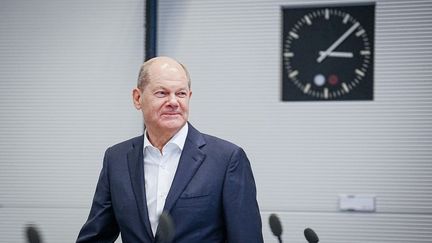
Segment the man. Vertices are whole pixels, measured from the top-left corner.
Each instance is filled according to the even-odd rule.
[[[191,97],[190,78],[187,70],[183,65],[168,57],[156,57],[144,63],[139,73],[138,84],[132,94],[135,107],[142,111],[145,127],[144,135],[134,138],[111,147],[106,151],[90,214],[79,234],[77,242],[114,242],[120,231],[123,243],[158,242],[159,235],[158,228],[159,214],[166,212],[171,215],[175,230],[173,242],[184,243],[228,242],[263,243],[261,219],[256,198],[256,188],[249,161],[245,153],[240,147],[218,138],[200,133],[188,122],[189,102]]]

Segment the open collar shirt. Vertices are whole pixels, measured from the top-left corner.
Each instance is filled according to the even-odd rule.
[[[152,145],[149,140],[145,131],[143,151],[144,159],[144,172],[146,196],[149,218],[153,234],[156,234],[156,230],[159,222],[159,217],[163,210],[167,196],[171,187],[179,162],[188,132],[188,123],[186,123],[165,145],[162,149],[162,152]]]

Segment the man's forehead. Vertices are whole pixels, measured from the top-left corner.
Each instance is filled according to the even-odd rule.
[[[187,82],[187,77],[185,73],[183,72],[171,72],[167,71],[169,72],[149,72],[149,78],[150,82],[163,82],[165,81],[172,82],[176,81],[181,82]]]
[[[150,74],[148,84],[152,86],[154,88],[167,88],[171,87],[180,88],[188,88],[188,81],[186,76],[184,75],[168,75],[161,73],[157,73],[159,74],[154,73],[154,75]]]

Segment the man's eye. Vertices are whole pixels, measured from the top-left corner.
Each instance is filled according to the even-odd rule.
[[[156,93],[155,91],[155,96],[158,97],[160,97],[161,98],[166,96],[166,92],[162,91],[157,91]]]
[[[177,96],[183,98],[187,96],[187,93],[182,91],[183,92],[179,92],[178,91]]]

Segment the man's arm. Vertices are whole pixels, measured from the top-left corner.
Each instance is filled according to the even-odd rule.
[[[227,235],[227,242],[232,243],[248,242],[249,243],[263,243],[262,226],[258,205],[256,198],[256,188],[249,160],[243,150],[239,147],[234,153],[232,157],[226,173],[223,194],[223,204]]]
[[[109,183],[108,164],[108,149],[105,154],[103,165],[98,182],[89,216],[86,223],[85,223],[80,232],[77,239],[77,243],[94,242],[114,242],[117,238],[119,234],[119,228],[116,221],[112,207]]]

